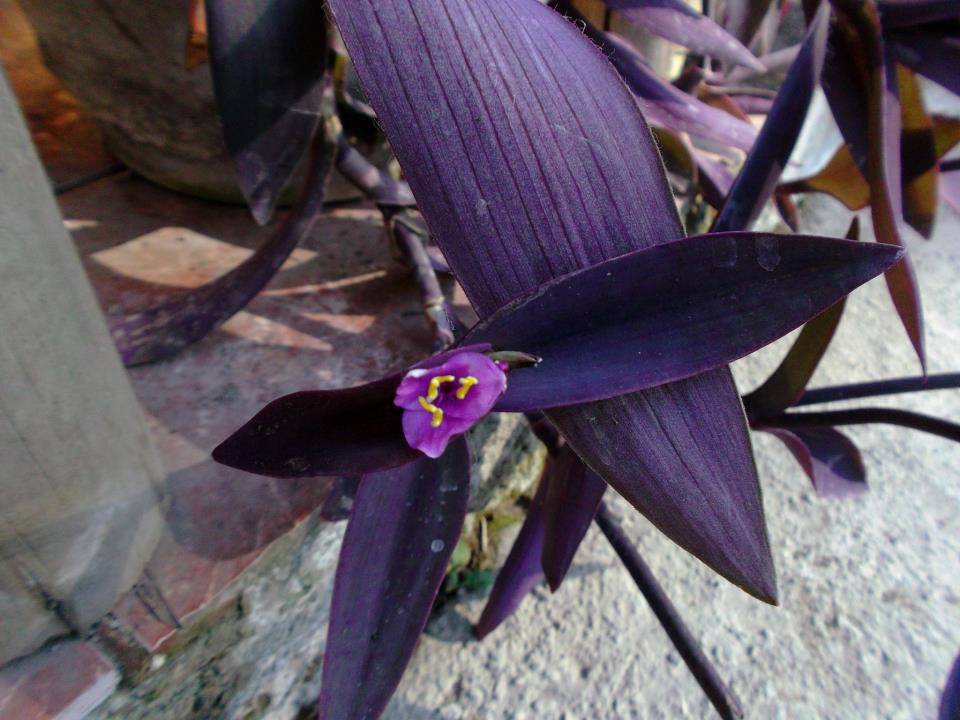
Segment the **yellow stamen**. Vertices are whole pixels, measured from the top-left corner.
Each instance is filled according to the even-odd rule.
[[[430,403],[427,399],[422,396],[418,397],[418,399],[420,404],[423,409],[432,414],[431,427],[436,428],[442,424],[444,414],[442,409]]]
[[[468,376],[459,379],[460,388],[456,392],[456,397],[461,400],[464,400],[471,387],[478,384],[478,379],[472,376]]]
[[[454,382],[455,380],[454,376],[450,375],[444,375],[432,378],[429,384],[428,391],[426,398],[427,401],[432,402],[437,399],[439,392],[439,388],[440,384],[445,383]]]

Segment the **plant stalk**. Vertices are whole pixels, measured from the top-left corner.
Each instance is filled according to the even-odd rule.
[[[924,377],[918,376],[827,387],[808,389],[793,406],[799,406],[870,397],[904,393],[960,388],[960,373],[946,373]]]
[[[848,410],[799,413],[784,413],[762,424],[782,428],[801,427],[815,427],[881,423],[896,425],[918,430],[951,440],[960,442],[960,425],[942,419],[904,410],[888,408],[861,408]]]
[[[452,318],[452,310],[448,305],[439,283],[438,278],[420,236],[412,230],[403,222],[394,219],[388,221],[396,242],[412,269],[420,287],[423,310],[434,336],[433,352],[441,352],[455,342],[455,327]]]
[[[626,568],[689,669],[720,716],[725,719],[742,718],[743,712],[738,699],[726,685],[682,620],[678,612],[605,503],[601,501],[595,520],[601,530]]]

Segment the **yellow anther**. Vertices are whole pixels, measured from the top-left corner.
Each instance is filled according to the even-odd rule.
[[[443,383],[455,382],[455,377],[451,375],[444,375],[432,378],[429,384],[426,400],[432,402],[437,399],[439,392],[439,386]]]
[[[432,414],[431,427],[436,428],[442,424],[444,414],[442,409],[430,403],[427,399],[422,396],[418,397],[418,399],[420,404],[423,409]]]
[[[467,376],[458,380],[461,387],[456,391],[456,397],[461,400],[465,399],[471,387],[478,384],[478,379],[472,376]]]

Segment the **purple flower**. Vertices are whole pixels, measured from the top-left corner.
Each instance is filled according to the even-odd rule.
[[[480,353],[464,351],[455,354],[441,365],[429,368],[417,367],[406,373],[398,388],[393,404],[403,409],[402,424],[404,435],[409,445],[434,459],[442,455],[451,439],[466,432],[475,422],[488,413],[506,390],[506,374],[496,363]]]

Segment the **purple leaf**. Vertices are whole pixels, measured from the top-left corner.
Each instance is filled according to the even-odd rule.
[[[798,55],[776,97],[758,138],[738,175],[714,224],[714,231],[744,230],[750,227],[771,195],[792,152],[804,122],[815,89],[819,82],[824,62],[829,12],[827,8],[822,8],[814,19]]]
[[[724,164],[706,155],[702,152],[694,149],[693,156],[697,165],[699,187],[705,201],[715,208],[721,208],[734,182],[734,176]]]
[[[498,350],[519,350],[542,358],[536,366],[516,369],[510,372],[507,392],[495,407],[500,411],[529,411],[607,399],[717,369],[766,345],[827,309],[856,287],[884,271],[902,256],[902,250],[882,245],[823,238],[755,233],[717,233],[683,239],[626,255],[552,281],[485,318],[463,338],[465,343],[488,343]]]
[[[797,460],[813,484],[818,495],[822,497],[841,498],[860,496],[867,491],[866,474],[861,454],[855,444],[839,431],[829,427],[815,428],[793,428],[789,430],[773,427],[760,427],[780,439]]]
[[[938,720],[958,720],[960,717],[960,656],[954,663],[948,676],[941,698],[938,716]]]
[[[650,32],[701,54],[710,56],[737,65],[748,67],[759,73],[766,71],[763,64],[740,42],[707,17],[697,12],[680,0],[604,0],[607,7],[620,13],[624,19]]]
[[[319,714],[323,720],[348,720],[379,717],[399,682],[424,627],[462,529],[470,488],[470,457],[464,439],[452,444],[439,460],[422,459],[402,467],[363,477],[357,492],[341,548],[334,585],[322,673]]]
[[[795,60],[800,49],[799,43],[769,53],[758,58],[758,60],[764,67],[764,72],[785,72]],[[722,84],[729,85],[736,85],[758,74],[755,70],[741,66],[733,68],[722,76]]]
[[[841,131],[870,186],[872,220],[877,241],[904,247],[899,225],[902,219],[900,148],[901,116],[894,63],[887,59],[875,4],[865,3],[855,7],[836,8],[838,16],[830,37],[830,59],[824,72],[824,89]],[[923,322],[919,291],[909,255],[904,257],[902,261],[886,272],[886,280],[892,300],[923,368],[926,366],[924,344]]]
[[[402,410],[393,404],[400,374],[364,385],[344,390],[303,391],[282,397],[270,403],[213,451],[213,458],[219,463],[252,473],[277,477],[297,477],[323,475],[359,475],[402,465],[423,456],[407,444],[401,426]]]
[[[840,301],[813,320],[807,323],[779,366],[761,386],[743,398],[748,417],[771,417],[782,412],[794,404],[802,395],[833,337],[842,315],[845,301]]]
[[[729,0],[725,4],[725,15],[723,25],[729,33],[747,46],[751,44],[770,8],[773,0]]]
[[[661,80],[636,50],[623,38],[613,33],[599,33],[596,42],[602,47],[629,87],[635,93],[637,102],[646,118],[653,124],[662,126],[672,131],[683,131],[695,136],[744,150],[750,150],[756,136],[756,131],[750,123],[735,117],[722,110],[711,106]]]
[[[256,221],[264,225],[272,215],[278,198],[304,154],[321,116],[326,68],[326,27],[322,4],[309,0],[206,0],[210,62],[217,106],[227,146],[236,164],[240,186]]]
[[[749,418],[772,417],[784,411],[799,400],[828,347],[840,322],[846,300],[836,304],[807,324],[801,332],[778,367],[761,386],[744,397],[744,404]],[[859,220],[855,217],[848,230],[846,237],[851,240],[859,240]]]
[[[954,30],[949,34],[930,31],[901,31],[890,34],[891,49],[898,60],[916,72],[936,82],[956,94],[960,94],[960,35]]]
[[[473,634],[481,640],[487,636],[515,611],[521,601],[542,580],[541,560],[544,544],[544,527],[543,506],[552,462],[549,457],[537,490],[518,535],[503,566],[498,573],[492,589]]]
[[[878,5],[882,21],[885,28],[901,27],[952,19],[960,18],[960,12],[956,0],[879,0]]]
[[[310,231],[322,210],[326,184],[332,165],[332,148],[319,132],[314,141],[313,155],[305,187],[295,207],[271,236],[255,253],[233,270],[209,284],[179,295],[133,315],[108,318],[110,331],[124,365],[131,366],[158,361],[173,356],[185,347],[201,339],[249,303],[271,279],[290,254]]]
[[[765,602],[776,603],[776,579],[762,515],[762,504],[741,405],[728,399],[736,390],[728,369],[723,369],[643,392],[580,406],[551,410],[547,414],[574,449],[604,479],[666,535],[736,585]]]
[[[682,237],[682,230],[654,143],[631,95],[601,52],[572,24],[534,0],[490,0],[480,3],[452,0],[332,0],[330,4],[369,98],[385,130],[432,233],[481,318],[550,279],[634,250]],[[669,536],[735,582],[767,600],[775,596],[775,581],[746,427],[736,390],[727,369],[659,389],[586,406],[548,413],[586,462],[658,523]]]
[[[563,446],[559,450],[546,484],[543,512],[544,537],[541,557],[543,572],[552,591],[556,591],[560,586],[587,531],[594,518],[607,486],[603,480],[589,469],[569,447]]]

